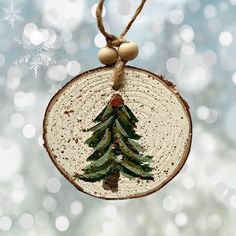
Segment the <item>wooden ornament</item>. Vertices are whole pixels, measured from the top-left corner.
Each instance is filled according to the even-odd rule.
[[[132,60],[136,58],[139,52],[139,50],[137,44],[133,42],[129,42],[121,44],[118,50],[119,55],[122,60],[127,61]]]
[[[187,159],[190,150],[192,137],[192,124],[188,105],[179,94],[173,84],[162,77],[142,69],[127,66],[124,70],[124,86],[117,92],[112,89],[112,83],[111,79],[113,71],[113,67],[102,67],[80,74],[68,83],[60,90],[56,94],[51,100],[47,108],[44,119],[43,131],[44,145],[51,159],[60,172],[77,188],[81,191],[93,196],[104,199],[124,199],[141,197],[152,193],[160,189],[178,174]],[[120,109],[119,107],[125,104],[130,108],[138,120],[135,131],[141,136],[139,142],[141,146],[145,148],[145,155],[152,156],[152,160],[150,164],[153,169],[153,179],[127,178],[123,175],[119,173],[110,178],[103,181],[91,182],[83,181],[75,176],[83,174],[83,170],[89,163],[86,159],[93,152],[92,148],[84,143],[90,137],[92,132],[85,132],[90,127],[95,124],[93,122],[95,118],[110,101],[114,105],[113,109]]]
[[[117,53],[116,49],[109,47],[105,47],[101,49],[100,49],[98,53],[98,57],[101,63],[105,65],[111,65],[115,63],[118,57],[118,51]]]

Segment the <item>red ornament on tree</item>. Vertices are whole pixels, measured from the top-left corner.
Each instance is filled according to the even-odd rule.
[[[124,102],[123,97],[122,99],[121,95],[117,94],[114,94],[111,99],[110,102],[110,103],[112,106],[113,107],[120,107]]]

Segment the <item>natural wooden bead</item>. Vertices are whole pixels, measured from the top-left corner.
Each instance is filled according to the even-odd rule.
[[[133,42],[127,42],[129,43],[124,43],[120,45],[118,52],[121,59],[125,61],[134,60],[132,59],[136,58],[139,52],[138,45]]]
[[[109,47],[105,47],[101,49],[100,49],[98,53],[98,57],[101,63],[107,65],[111,65],[115,63],[118,57],[118,52],[113,48]]]

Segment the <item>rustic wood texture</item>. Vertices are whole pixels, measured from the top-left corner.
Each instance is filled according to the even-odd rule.
[[[45,147],[51,159],[61,173],[76,187],[81,191],[93,196],[104,199],[123,199],[141,197],[153,193],[161,188],[179,173],[187,158],[191,147],[192,133],[192,124],[188,105],[182,98],[176,90],[173,84],[162,77],[141,69],[127,66],[125,70],[124,86],[119,92],[124,99],[126,104],[130,107],[139,120],[137,127],[137,133],[141,135],[140,144],[145,147],[146,153],[153,156],[153,161],[151,164],[154,168],[154,177],[155,181],[149,180],[140,180],[135,178],[131,180],[119,175],[118,191],[111,191],[103,189],[103,181],[91,183],[76,179],[72,177],[75,173],[81,173],[81,169],[87,165],[86,158],[91,154],[92,150],[84,142],[92,133],[82,131],[91,126],[92,121],[96,116],[106,105],[112,95],[117,92],[112,89],[112,67],[103,67],[92,70],[79,75],[64,86],[51,100],[46,111],[44,121],[44,131],[43,135]]]

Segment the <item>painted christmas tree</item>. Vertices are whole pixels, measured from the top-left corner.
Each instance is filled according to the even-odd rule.
[[[93,152],[86,160],[92,163],[88,165],[83,169],[83,174],[76,174],[75,177],[87,182],[94,182],[103,180],[103,188],[106,190],[110,190],[114,192],[118,191],[118,181],[121,174],[128,178],[137,178],[149,180],[153,180],[152,168],[150,166],[151,156],[142,154],[144,150],[137,141],[142,137],[135,133],[136,124],[138,120],[131,110],[124,103],[123,98],[118,94],[113,95],[113,96],[108,104],[94,120],[98,124],[85,131],[92,131],[93,135],[84,142],[95,150]]]

